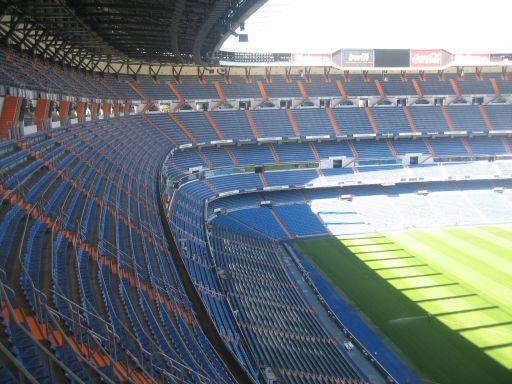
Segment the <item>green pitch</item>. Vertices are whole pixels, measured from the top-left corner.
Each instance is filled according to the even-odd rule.
[[[512,226],[475,227],[409,231],[385,235],[372,234],[364,236],[298,241],[296,246],[360,313],[425,382],[448,383],[512,383]]]

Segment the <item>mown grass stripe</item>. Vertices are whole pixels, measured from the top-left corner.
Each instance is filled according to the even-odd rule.
[[[323,274],[354,305],[379,333],[383,334],[400,350],[400,354],[420,372],[419,376],[427,382],[452,383],[512,383],[512,345],[508,335],[512,335],[512,291],[507,295],[512,279],[509,270],[512,259],[512,226],[487,226],[479,228],[461,228],[394,233],[386,236],[372,234],[367,237],[359,235],[340,239],[342,244],[335,239],[302,241],[297,243],[301,250]],[[436,314],[432,319],[427,313]]]
[[[503,295],[507,295],[509,289],[501,274],[496,275],[494,268],[485,268],[481,270],[471,263],[472,257],[467,255],[461,248],[461,243],[458,248],[446,242],[446,236],[441,235],[439,229],[432,232],[421,231],[409,232],[393,235],[394,239],[400,241],[409,252],[419,255],[435,269],[440,270],[448,276],[464,284],[477,292],[495,300]],[[503,305],[503,300],[498,299],[500,305]],[[485,272],[491,273],[489,276]]]
[[[480,270],[480,268],[490,268],[495,269],[484,273],[491,276],[496,272],[512,275],[512,263],[510,263],[510,258],[507,254],[511,251],[511,246],[502,246],[486,237],[476,237],[466,231],[449,229],[445,232],[447,237],[445,242],[462,250],[461,254],[472,259],[472,263]]]

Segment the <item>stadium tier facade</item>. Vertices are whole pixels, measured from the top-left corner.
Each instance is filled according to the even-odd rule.
[[[336,294],[300,253],[291,240],[377,233],[408,228],[512,222],[512,81],[504,67],[428,70],[327,70],[323,68],[206,68],[172,67],[170,74],[94,73],[63,67],[4,48],[0,50],[0,273],[1,326],[0,375],[1,382],[39,382],[300,383],[419,383],[417,367],[409,365],[345,300]],[[361,60],[370,58],[363,52],[344,59]],[[495,381],[510,377],[510,370]]]

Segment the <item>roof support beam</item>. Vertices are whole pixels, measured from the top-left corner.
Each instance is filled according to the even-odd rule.
[[[91,70],[92,71],[96,71],[94,70],[99,69],[99,64],[101,60],[102,59],[98,58],[95,60],[91,59],[89,63],[86,67],[86,68]]]
[[[36,25],[32,24],[25,28],[24,27],[24,29],[21,40],[18,43],[20,47],[24,44],[27,39],[32,32],[35,31],[35,26]],[[25,25],[23,26],[25,27]]]
[[[154,67],[153,65],[149,65],[149,73],[150,75],[155,77],[158,76],[159,73],[162,67],[161,65],[156,66],[156,71],[152,68]]]
[[[196,63],[202,63],[204,59],[203,54],[205,54],[204,47],[205,41],[208,35],[215,24],[223,15],[230,5],[230,0],[217,0],[209,11],[206,20],[202,24],[200,29],[198,32],[194,41],[192,52]]]
[[[82,66],[94,66],[97,59],[108,55],[112,57],[113,62],[121,63],[128,59],[131,65],[137,64],[153,65],[152,70],[156,70],[157,65],[168,64],[194,63],[198,65],[208,65],[214,56],[215,46],[230,26],[239,23],[241,17],[267,0],[176,0],[166,3],[157,10],[150,10],[144,2],[133,3],[116,0],[101,1],[97,0],[0,0],[0,38],[23,49],[29,48],[36,54],[64,63]]]
[[[183,67],[183,65],[177,66],[179,67],[172,66],[172,75],[178,83],[180,81],[180,77]]]
[[[48,35],[45,33],[46,32],[41,30],[40,33],[40,35],[34,40],[33,47],[34,50],[38,47],[44,37],[45,37]]]
[[[142,64],[139,65],[136,70],[132,69],[134,68],[134,65],[127,62],[126,64],[127,68],[127,73],[131,72],[133,75],[137,75],[140,71],[142,67]]]
[[[14,34],[15,33],[18,26],[22,20],[23,17],[18,15],[15,15],[11,21],[8,32],[6,36],[7,41],[8,40],[11,39]]]
[[[180,54],[179,56],[180,51],[178,41],[179,27],[180,27],[182,15],[185,8],[185,0],[176,0],[175,4],[175,8],[172,16],[171,25],[171,33],[170,37],[171,47],[173,51],[178,55],[180,62],[184,62]]]

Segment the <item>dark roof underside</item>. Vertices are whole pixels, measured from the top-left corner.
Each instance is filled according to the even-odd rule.
[[[10,43],[19,44],[24,50],[32,42],[34,53],[42,53],[50,48],[66,49],[84,60],[117,62],[129,60],[130,63],[177,64],[206,64],[217,45],[228,32],[232,30],[256,8],[267,0],[90,0],[0,0],[0,37],[8,38]]]

